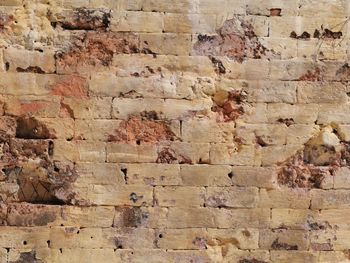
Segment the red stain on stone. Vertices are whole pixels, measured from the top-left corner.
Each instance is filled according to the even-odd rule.
[[[217,121],[220,122],[227,122],[234,121],[239,118],[243,113],[244,115],[244,109],[242,103],[244,98],[244,94],[240,91],[230,91],[232,92],[228,92],[228,94],[227,98],[224,102],[220,103],[216,103],[216,105],[212,107],[212,111],[217,113]]]
[[[155,143],[160,141],[173,140],[175,139],[175,135],[171,130],[169,126],[165,121],[153,120],[144,119],[139,117],[132,117],[127,120],[122,121],[115,133],[109,136],[108,140],[113,141],[131,143],[138,143],[136,144],[145,143]]]
[[[10,23],[14,20],[14,19],[13,15],[11,15],[0,12],[0,33],[5,31]]]
[[[268,50],[262,45],[257,37],[251,24],[238,18],[235,18],[225,21],[224,25],[217,31],[217,35],[212,36],[202,35],[198,35],[198,40],[194,46],[195,53],[198,55],[215,56],[226,56],[239,62],[243,62],[246,57],[251,58],[260,59],[261,57],[266,55]]]
[[[67,97],[73,97],[77,98],[84,99],[88,98],[88,91],[86,79],[82,77],[74,75],[67,77],[61,81],[57,83],[52,87],[50,88],[52,89],[51,94],[54,95],[62,96]]]
[[[307,72],[300,77],[299,78],[300,81],[322,81],[323,79],[321,72],[322,71],[318,68],[313,69],[315,70],[307,70]]]
[[[138,38],[135,34],[127,33],[99,32],[100,33],[92,32],[88,32],[81,41],[81,39],[76,40],[73,44],[67,51],[63,51],[55,55],[58,67],[70,67],[80,65],[87,65],[98,66],[96,65],[108,66],[112,61],[114,54],[127,53],[125,54],[139,53],[139,43]]]
[[[38,102],[34,101],[36,102],[20,102],[19,116],[20,115],[22,115],[30,113],[34,113],[39,111],[47,107],[48,106],[47,103],[43,102]]]

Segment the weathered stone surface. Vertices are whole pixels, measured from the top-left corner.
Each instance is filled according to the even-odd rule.
[[[37,0],[0,0],[0,263],[152,262],[233,263],[348,262],[350,258],[350,137],[349,84],[350,78],[349,3],[345,0],[307,0],[289,1],[267,0],[79,0],[44,1]]]

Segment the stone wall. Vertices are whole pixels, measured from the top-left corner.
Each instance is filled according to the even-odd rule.
[[[0,263],[119,262],[135,263],[152,262],[203,263],[210,262],[245,263],[350,262],[350,67],[348,61],[350,3],[344,0],[0,0]]]

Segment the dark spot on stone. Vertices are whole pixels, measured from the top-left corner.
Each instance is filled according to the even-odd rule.
[[[133,192],[134,193],[132,193],[129,195],[129,199],[134,203],[136,203],[138,201],[139,197],[138,195],[137,197],[137,194]]]
[[[44,72],[40,67],[36,66],[30,66],[24,69],[20,67],[17,67],[16,70],[18,72],[28,72],[32,73],[45,74],[45,70]]]
[[[200,249],[207,249],[207,240],[205,238],[201,237],[196,237],[192,242],[192,244],[199,248]]]
[[[63,19],[57,23],[64,29],[71,30],[93,30],[106,29],[109,27],[110,23],[111,14],[110,10],[100,9],[94,9],[78,8],[74,10],[72,14],[65,14]]]
[[[298,246],[296,245],[290,245],[286,243],[279,242],[279,238],[275,239],[271,246],[272,249],[275,250],[298,250]]]
[[[321,69],[317,67],[313,70],[307,70],[307,72],[301,76],[299,78],[300,81],[322,81],[323,79],[323,77],[321,73]]]
[[[294,124],[295,124],[294,119],[292,118],[281,118],[277,120],[279,123],[283,123],[288,127]]]
[[[217,59],[214,57],[208,57],[212,60],[211,61],[215,68],[215,72],[219,74],[224,74],[226,73],[226,69],[221,61]]]
[[[43,123],[32,117],[21,117],[17,119],[16,138],[29,139],[54,139],[55,137]]]
[[[159,163],[167,163],[169,164],[178,162],[177,161],[176,154],[172,149],[165,147],[158,153],[158,156],[156,162]]]
[[[335,32],[326,28],[322,34],[322,38],[338,39],[340,39],[342,37],[342,33],[341,31]]]
[[[127,184],[128,180],[128,177],[127,172],[128,172],[127,168],[122,168],[121,170],[124,176],[125,183]]]
[[[317,29],[315,29],[313,36],[315,38],[320,38],[321,34],[319,30]]]
[[[114,227],[119,227],[117,228],[126,227],[138,227],[142,225],[148,218],[148,213],[141,211],[143,210],[139,207],[117,207],[116,209],[117,215],[114,221],[113,226]]]
[[[20,256],[18,260],[14,261],[7,261],[10,263],[43,263],[43,261],[36,258],[36,252],[33,250],[29,252],[24,252],[20,253]]]
[[[9,71],[10,67],[10,63],[8,62],[6,62],[5,65],[5,70],[8,71]]]
[[[256,136],[256,143],[260,146],[262,147],[266,147],[268,145],[263,139],[261,136]]]
[[[307,32],[305,31],[300,35],[298,36],[296,32],[294,31],[292,31],[290,35],[291,38],[300,39],[306,40],[310,39],[311,35]]]

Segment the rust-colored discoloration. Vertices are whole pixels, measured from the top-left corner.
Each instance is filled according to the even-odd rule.
[[[217,121],[220,122],[228,122],[237,120],[240,116],[244,114],[243,101],[245,100],[245,96],[244,92],[235,90],[234,91],[226,92],[221,96],[220,94],[220,99],[216,99],[214,95],[214,101],[215,105],[212,107],[212,111],[217,113]]]
[[[284,164],[280,170],[278,174],[278,180],[279,184],[285,185],[292,188],[321,188],[323,180],[324,180],[325,176],[331,176],[332,167],[319,167],[304,162],[304,156],[302,150],[295,155],[288,159]]]
[[[138,37],[135,35],[130,33],[96,32],[88,32],[83,38],[76,40],[68,50],[60,52],[56,54],[56,61],[58,66],[63,68],[68,67],[75,67],[79,65],[86,65],[97,66],[99,65],[106,66],[110,65],[114,54],[127,53],[125,54],[139,53],[139,44]]]
[[[27,101],[29,102],[23,101],[21,101],[20,104],[20,106],[17,114],[20,115],[24,115],[34,113],[44,109],[49,106],[49,104],[44,102],[32,101],[34,102]]]
[[[271,8],[270,11],[270,16],[281,16],[281,13],[282,9],[280,8]]]
[[[0,11],[0,33],[5,32],[10,24],[14,19],[13,15],[6,14]]]
[[[163,148],[159,150],[158,155],[156,162],[158,163],[177,164],[192,164],[192,160],[189,158],[183,155],[176,153],[175,150],[172,149],[168,147],[163,147]]]
[[[323,79],[321,72],[322,71],[318,68],[313,69],[315,70],[307,70],[307,72],[301,76],[299,78],[300,81],[322,81]]]
[[[310,243],[310,246],[312,250],[319,251],[332,251],[333,249],[333,245],[329,243]]]
[[[36,252],[33,250],[29,252],[24,252],[20,253],[20,256],[18,260],[14,261],[8,261],[8,263],[43,263],[43,261],[39,259],[36,258]]]
[[[276,250],[298,250],[298,246],[296,245],[292,245],[282,242],[279,241],[279,238],[276,238],[273,242],[271,246],[271,249]]]
[[[122,121],[115,133],[109,136],[108,141],[112,141],[141,144],[142,143],[154,143],[162,141],[172,141],[176,139],[176,135],[172,132],[168,123],[164,121],[160,120],[154,120],[135,116],[128,119],[129,120]]]
[[[199,55],[214,56],[226,56],[239,62],[243,62],[244,58],[250,58],[259,59],[267,55],[268,50],[262,45],[257,37],[251,24],[236,17],[226,21],[221,28],[217,31],[217,35],[212,36],[202,35],[198,35],[198,41],[195,43],[194,48],[195,53]]]
[[[51,94],[54,95],[66,97],[72,97],[81,99],[85,99],[88,98],[88,91],[87,82],[85,78],[78,76],[74,75],[65,78],[61,81],[60,81],[51,87]]]
[[[111,14],[110,10],[100,9],[75,8],[71,14],[66,14],[57,24],[61,26],[62,28],[70,30],[99,30],[103,29],[103,30],[107,29],[110,23]]]

